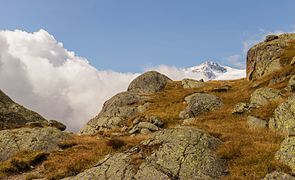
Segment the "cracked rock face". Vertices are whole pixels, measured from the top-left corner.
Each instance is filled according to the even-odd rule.
[[[263,180],[295,180],[295,177],[292,176],[288,174],[282,172],[278,172],[277,171],[270,173],[265,176]]]
[[[57,129],[52,127],[48,127],[46,128],[23,128],[11,130],[4,130],[0,131],[0,162],[8,159],[8,158],[21,151],[36,151],[41,150],[46,152],[50,152],[58,149],[58,145],[61,141],[66,139],[68,136],[68,134]]]
[[[139,104],[143,104],[147,99],[148,98],[144,96],[137,93],[129,92],[123,92],[116,95],[104,103],[104,105],[100,113],[95,117],[88,122],[80,131],[81,134],[94,134],[98,132],[99,130],[116,128],[121,127],[123,127],[124,123],[126,122],[128,118],[135,116],[139,113],[143,111],[144,106],[140,106]]]
[[[248,51],[247,58],[247,79],[250,80],[255,80],[260,78],[282,68],[283,67],[290,64],[292,57],[288,59],[284,58],[285,59],[282,59],[284,52],[285,49],[292,47],[292,42],[295,38],[295,34],[282,34],[273,39],[260,43],[254,46]]]
[[[202,93],[195,93],[195,94],[188,96],[185,99],[188,105],[187,105],[186,109],[179,114],[180,118],[184,119],[188,119],[194,117],[195,117],[205,112],[212,111],[213,111],[219,108],[222,104],[222,102],[220,98],[214,95]]]
[[[140,180],[145,179],[147,180],[152,179],[181,179],[185,180],[189,177],[191,179],[213,179],[219,179],[224,175],[227,170],[224,161],[220,159],[215,155],[214,151],[221,143],[221,141],[204,133],[197,129],[185,127],[185,128],[168,129],[154,133],[150,139],[143,142],[142,143],[146,148],[158,146],[158,148],[154,149],[151,153],[146,156],[142,155],[142,162],[137,167],[131,162],[136,153],[130,151],[123,153],[118,153],[108,157],[97,165],[97,166],[83,172],[74,177],[66,178],[69,179],[114,179],[136,179]]]
[[[295,138],[293,135],[292,137],[288,137],[283,141],[279,150],[275,155],[275,158],[287,165],[291,168],[293,174],[294,172],[295,174],[295,142]]]
[[[276,108],[274,113],[274,117],[270,122],[269,127],[273,128],[273,129],[281,131],[294,135],[295,131],[295,95],[293,96],[288,98],[288,100],[284,103],[283,103]]]
[[[129,91],[140,93],[155,93],[164,90],[164,89],[167,84],[167,83],[171,81],[168,77],[155,71],[150,71],[141,75],[135,79],[131,82],[128,88],[128,92]]]
[[[9,129],[24,126],[26,123],[31,122],[37,122],[46,123],[47,121],[41,116],[35,112],[31,111],[16,103],[0,90],[0,129]]]

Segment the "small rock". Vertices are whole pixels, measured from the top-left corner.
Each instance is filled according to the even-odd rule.
[[[141,120],[140,118],[135,118],[132,123],[134,125],[138,124]]]
[[[267,42],[272,41],[279,38],[277,35],[267,35],[265,38],[264,42]]]
[[[291,76],[291,77],[288,83],[288,87],[291,91],[295,91],[295,75]]]
[[[121,132],[124,132],[128,130],[128,128],[129,127],[125,126],[121,128]]]
[[[225,92],[231,89],[231,86],[227,85],[225,86],[217,87],[213,89],[213,92]]]
[[[257,118],[253,116],[248,116],[247,121],[247,125],[248,123],[249,127],[254,128],[266,128],[267,126],[267,122],[258,118]]]
[[[160,118],[156,117],[151,117],[151,122],[158,127],[163,127],[164,126],[164,122],[162,122]]]
[[[249,105],[250,104],[241,102],[237,104],[236,104],[232,112],[232,114],[241,114],[249,110]]]
[[[200,88],[204,86],[204,82],[195,80],[193,79],[183,79],[181,82],[184,89],[193,88]]]
[[[143,134],[148,134],[152,133],[149,129],[145,128],[144,128],[140,130],[140,133]]]
[[[134,134],[140,131],[140,127],[139,129],[138,125],[135,125],[129,132],[130,134]]]
[[[62,131],[64,131],[66,128],[66,126],[62,123],[55,120],[49,120],[48,124],[49,124],[50,127],[54,127]]]
[[[294,56],[290,64],[291,66],[295,65],[295,58]]]
[[[141,122],[138,124],[138,128],[144,128],[148,129],[152,131],[158,131],[159,129],[157,126],[151,123],[147,122]]]
[[[265,176],[263,180],[295,180],[295,177],[292,176],[288,174],[281,172],[275,171],[271,173],[270,173]]]
[[[42,127],[40,128],[45,127],[46,127],[46,124],[41,122],[27,122],[25,125],[28,127],[34,128],[37,127]]]

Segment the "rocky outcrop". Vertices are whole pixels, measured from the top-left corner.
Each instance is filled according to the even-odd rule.
[[[288,174],[281,172],[275,171],[271,173],[270,173],[265,176],[263,180],[295,180],[295,177],[292,176]]]
[[[184,89],[195,88],[200,88],[205,86],[205,83],[202,81],[200,81],[192,79],[183,79],[181,82]]]
[[[220,98],[214,95],[202,93],[196,93],[186,97],[185,100],[188,105],[187,106],[179,115],[180,118],[183,119],[187,119],[198,116],[199,115],[205,112],[212,111],[213,111],[219,108],[222,104],[222,102]]]
[[[291,96],[293,97],[288,98],[288,100],[284,103],[283,103],[276,108],[274,114],[274,118],[271,119],[269,123],[269,127],[276,130],[285,132],[289,134],[290,135],[294,135],[295,131],[295,95]]]
[[[295,158],[294,154],[295,150],[295,138],[293,135],[292,137],[288,137],[283,141],[279,150],[275,155],[275,158],[282,162],[283,163],[291,168],[293,174],[294,172],[295,174]]]
[[[279,100],[281,98],[280,91],[275,89],[266,87],[267,88],[260,88],[256,90],[251,94],[251,98],[250,100],[252,105],[257,106],[263,106],[267,104],[272,101]]]
[[[167,84],[167,83],[171,81],[168,77],[155,71],[150,71],[141,75],[135,79],[131,82],[128,88],[128,91],[130,91],[138,93],[155,93],[163,90]]]
[[[7,129],[19,127],[24,126],[26,123],[31,122],[39,122],[46,123],[47,121],[41,116],[35,112],[31,111],[16,103],[0,90],[0,129]]]
[[[291,61],[295,54],[295,53],[291,53],[287,50],[294,49],[295,34],[284,34],[277,36],[267,36],[265,42],[260,43],[254,46],[248,51],[247,58],[247,80],[255,80],[266,75],[271,73],[284,67],[290,65]]]
[[[220,179],[225,173],[227,169],[223,160],[219,159],[214,152],[217,147],[221,144],[221,141],[202,132],[194,128],[177,128],[175,129],[168,129],[154,133],[151,138],[143,142],[140,147],[136,147],[124,153],[118,153],[107,157],[100,162],[94,167],[79,174],[75,177],[66,178],[69,180],[92,179],[124,179],[128,180],[135,179],[141,180],[156,179],[181,179],[185,180],[189,177],[191,179],[202,179],[207,180]]]
[[[100,113],[94,118],[89,121],[80,131],[81,134],[94,134],[101,130],[107,129],[111,129],[121,127],[123,127],[128,119],[128,118],[136,116],[138,113],[142,111],[142,107],[141,104],[145,104],[144,103],[148,98],[137,93],[131,92],[123,92],[116,95],[109,100],[105,102],[103,107]]]
[[[61,131],[55,128],[48,127],[46,128],[22,128],[10,130],[4,130],[0,131],[0,161],[4,161],[15,154],[22,151],[41,151],[50,152],[58,149],[58,144],[70,136],[66,133]]]

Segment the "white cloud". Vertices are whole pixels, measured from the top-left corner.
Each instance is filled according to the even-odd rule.
[[[232,66],[240,68],[245,68],[245,61],[242,56],[242,55],[237,54],[235,55],[229,56],[227,59],[227,60]]]
[[[86,59],[77,56],[72,52],[68,51],[49,34],[43,30],[33,33],[16,30],[17,31],[0,31],[0,88],[4,90],[11,98],[23,105],[38,112],[45,117],[49,119],[56,119],[62,121],[68,126],[70,130],[77,130],[91,118],[97,114],[105,101],[118,92],[126,90],[130,81],[138,75],[130,73],[120,73],[112,71],[99,71],[90,65]]]
[[[110,70],[106,71],[98,70],[91,66],[86,59],[75,55],[75,53],[67,50],[63,47],[62,43],[57,42],[54,37],[44,30],[39,30],[38,32],[30,33],[18,30],[13,31],[0,31],[0,88],[8,95],[17,102],[39,113],[47,119],[56,119],[66,124],[69,130],[76,131],[89,121],[93,117],[98,114],[104,102],[112,96],[121,91],[126,90],[131,80],[140,74],[114,72]],[[192,72],[193,68],[180,68],[171,66],[161,65],[159,66],[146,68],[145,70],[156,70],[165,74],[174,80],[180,80],[184,78],[207,79],[202,73]],[[237,74],[234,70],[228,75],[224,75],[218,79],[227,79],[244,77],[243,73]]]

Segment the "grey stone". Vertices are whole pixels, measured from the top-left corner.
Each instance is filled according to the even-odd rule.
[[[184,89],[193,88],[199,88],[204,87],[205,84],[204,81],[199,81],[192,79],[183,79],[181,82]]]
[[[46,119],[41,116],[35,112],[29,110],[22,106],[16,103],[0,90],[0,130],[3,129],[8,129],[22,127],[27,123],[32,122],[47,123]]]
[[[173,180],[177,179],[184,180],[188,179],[197,180],[213,180],[222,178],[227,170],[226,163],[217,156],[214,151],[223,142],[195,128],[177,128],[175,129],[166,129],[152,134],[152,137],[142,143],[142,147],[122,153],[117,153],[106,158],[94,167],[83,172],[74,177],[65,178],[69,180],[92,179],[112,179],[137,180],[162,179]],[[133,156],[141,157],[141,163],[135,167],[131,164]],[[154,150],[151,154],[144,155],[141,151],[147,148]]]
[[[295,65],[295,58],[294,56],[290,64],[291,66]]]
[[[290,167],[292,171],[292,173],[295,173],[295,137],[293,136],[291,137],[287,137],[282,143],[279,150],[275,155],[275,158],[286,165]]]
[[[292,76],[291,76],[290,80],[289,78],[288,87],[289,87],[291,91],[295,91],[295,75],[294,75]]]
[[[295,180],[295,177],[292,176],[288,174],[281,172],[275,171],[271,173],[270,173],[265,176],[263,180]]]
[[[249,127],[254,128],[266,128],[267,126],[267,122],[258,118],[257,118],[253,116],[248,116],[247,121],[247,125],[248,123]]]
[[[150,71],[141,75],[135,79],[131,82],[128,88],[128,92],[129,91],[140,93],[155,93],[164,90],[165,86],[166,88],[167,83],[171,81],[168,77],[155,71]]]
[[[138,124],[138,128],[144,128],[148,129],[152,131],[156,131],[160,129],[155,125],[151,123],[147,122],[141,122]]]
[[[249,111],[250,107],[248,103],[240,102],[241,103],[237,103],[234,108],[232,112],[232,114],[241,114],[245,112]]]
[[[95,117],[88,122],[79,132],[81,134],[85,134],[89,135],[94,134],[101,130],[117,128],[121,128],[125,126],[129,118],[133,117],[139,114],[140,113],[138,108],[139,106],[135,104],[144,104],[146,100],[148,100],[149,99],[145,96],[137,94],[139,93],[127,92],[123,92],[116,95],[104,103],[104,105],[100,113]]]
[[[58,144],[70,136],[66,133],[61,131],[55,128],[48,127],[46,128],[22,128],[10,130],[4,130],[0,131],[0,161],[8,160],[8,158],[21,151],[36,151],[41,150],[47,152],[55,151],[59,148]]]
[[[54,127],[62,131],[66,130],[66,126],[62,123],[58,121],[54,120],[49,120],[48,123],[50,127]]]
[[[136,133],[140,131],[140,127],[139,129],[138,125],[136,125],[128,132],[131,134],[132,134]]]
[[[196,93],[192,95],[186,97],[185,100],[187,103],[188,104],[185,110],[180,113],[179,116],[182,119],[186,119],[190,118],[195,117],[205,112],[212,111],[213,111],[219,108],[222,104],[221,99],[218,97],[214,95],[202,93]]]
[[[258,106],[263,106],[268,104],[269,102],[281,99],[280,91],[275,89],[266,87],[267,88],[260,88],[255,90],[251,95],[251,100],[250,98],[251,104]]]
[[[265,41],[263,42],[267,42],[272,41],[279,38],[277,35],[268,35],[265,37]]]
[[[281,131],[290,134],[294,134],[295,132],[295,95],[294,95],[290,97],[289,97],[287,101],[281,104],[276,108],[274,112],[274,116],[273,120],[269,122],[270,126],[269,127],[275,130]]]
[[[149,134],[153,132],[149,130],[150,129],[144,128],[140,130],[140,133],[143,134]]]

